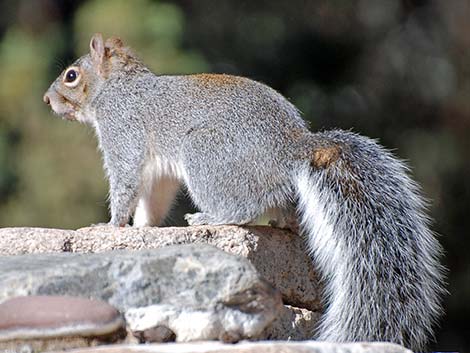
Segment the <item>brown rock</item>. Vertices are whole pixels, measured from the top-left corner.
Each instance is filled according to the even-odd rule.
[[[125,325],[123,318],[115,308],[102,301],[66,296],[26,296],[17,297],[7,300],[0,304],[0,341],[37,339],[42,338],[68,337],[72,336],[89,337],[106,336],[124,329]]]

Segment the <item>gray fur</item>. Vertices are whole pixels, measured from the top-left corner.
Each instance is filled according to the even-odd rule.
[[[414,349],[422,349],[432,334],[432,328],[441,311],[442,271],[438,261],[440,247],[428,226],[428,221],[417,186],[407,175],[407,167],[374,141],[356,134],[339,130],[312,134],[295,107],[272,88],[245,78],[222,75],[156,76],[143,66],[127,48],[112,40],[104,46],[100,36],[94,36],[90,54],[80,58],[74,65],[79,66],[83,76],[76,89],[65,88],[61,75],[51,86],[46,97],[56,112],[91,124],[95,127],[110,184],[111,225],[125,225],[135,210],[139,225],[154,225],[163,219],[181,182],[201,212],[185,216],[190,224],[245,224],[270,211],[279,209],[279,214],[287,213],[296,204],[301,225],[310,245],[313,257],[325,281],[326,312],[319,328],[318,339],[338,341],[384,340],[399,343]],[[152,198],[157,192],[163,203],[159,208]]]
[[[407,176],[407,167],[374,141],[350,132],[337,130],[314,134],[309,138],[312,148],[326,143],[341,147],[341,158],[327,169],[316,170],[304,165],[304,172],[313,186],[310,193],[298,195],[303,224],[308,232],[312,222],[321,222],[317,219],[309,219],[308,204],[313,196],[317,198],[332,229],[331,233],[316,234],[311,231],[309,242],[316,264],[325,277],[328,306],[321,322],[319,339],[335,341],[354,341],[358,339],[370,341],[381,340],[399,343],[416,350],[423,349],[441,312],[440,298],[443,293],[442,268],[438,260],[441,250],[440,245],[429,229],[424,203],[419,194],[417,185]],[[318,239],[325,236],[329,239]]]

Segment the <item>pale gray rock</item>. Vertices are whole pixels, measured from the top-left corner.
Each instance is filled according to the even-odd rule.
[[[233,256],[208,245],[192,245],[170,246],[162,249],[135,251],[111,251],[98,254],[42,254],[0,257],[0,302],[19,295],[63,295],[80,296],[104,300],[124,312],[131,330],[142,331],[161,326],[166,327],[175,333],[177,341],[216,339],[230,337],[234,340],[257,337],[277,316],[282,307],[281,297],[277,291],[261,278],[253,266],[245,259]]]
[[[137,345],[120,345],[74,350],[73,353],[218,353],[222,352],[231,353],[412,353],[411,351],[401,346],[395,344],[383,342],[363,343],[338,343],[307,341],[301,342],[296,342],[274,341],[275,342],[246,342],[235,344],[225,344],[214,342],[180,343]]]
[[[195,243],[213,245],[227,252],[247,258],[256,268],[262,276],[280,290],[285,304],[316,311],[321,310],[320,299],[321,289],[310,258],[307,254],[303,238],[290,232],[266,226],[201,226],[160,228],[156,227],[135,228],[131,227],[120,228],[105,226],[81,228],[77,231],[39,228],[0,228],[0,255],[12,255],[38,253],[57,253],[64,252],[95,253],[119,249],[137,250],[159,248],[170,245]]]

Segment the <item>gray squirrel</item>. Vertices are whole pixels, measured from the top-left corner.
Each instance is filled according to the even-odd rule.
[[[276,214],[275,225],[284,226],[293,209],[298,215],[300,226],[307,239],[314,261],[325,282],[326,309],[318,328],[317,339],[329,341],[391,341],[418,350],[423,349],[432,336],[433,328],[442,310],[440,300],[443,293],[443,271],[438,259],[442,249],[428,226],[429,221],[417,185],[407,176],[408,168],[373,140],[354,133],[340,130],[312,133],[295,107],[279,93],[265,85],[246,78],[219,74],[164,76],[154,75],[119,38],[104,39],[96,33],[90,41],[90,53],[79,58],[54,81],[43,98],[54,112],[66,119],[91,124],[95,129],[109,182],[111,225],[126,226],[133,214],[134,226],[159,225],[165,217],[180,186],[184,185],[194,203],[202,211],[185,217],[190,225],[246,224],[267,213]]]

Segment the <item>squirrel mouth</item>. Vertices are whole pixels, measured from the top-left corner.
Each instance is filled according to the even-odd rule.
[[[77,120],[77,119],[74,114],[75,113],[69,112],[68,112],[61,114],[61,115],[64,120],[73,121]]]
[[[60,117],[65,120],[73,121],[77,120],[77,110],[78,104],[77,104],[63,95],[49,89],[46,94],[44,99],[46,103],[50,106],[53,112]]]
[[[68,111],[61,111],[55,110],[52,106],[52,110],[54,114],[58,116],[64,120],[73,121],[77,120],[76,116],[74,111],[66,110]]]
[[[72,109],[54,109],[54,106],[52,106],[52,109],[55,114],[59,116],[64,120],[72,121],[76,121],[77,120],[76,111]]]

